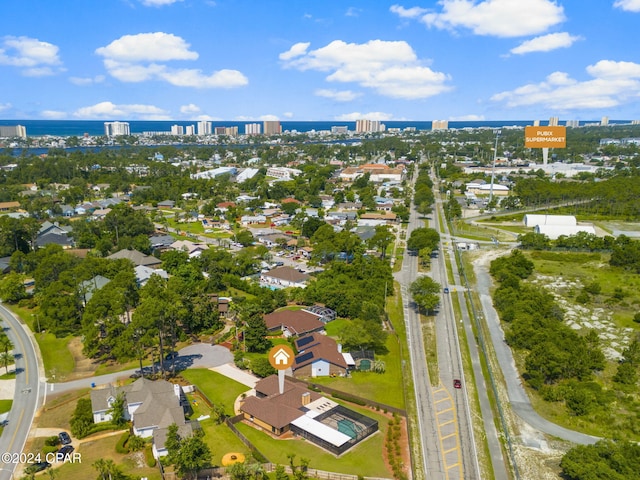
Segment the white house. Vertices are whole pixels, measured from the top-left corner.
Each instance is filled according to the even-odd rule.
[[[194,425],[186,426],[190,423],[185,420],[185,409],[188,405],[181,386],[162,380],[153,381],[145,378],[140,378],[131,384],[120,387],[109,385],[104,388],[92,389],[91,394],[91,400],[94,423],[103,423],[111,420],[112,416],[110,412],[119,395],[123,395],[124,401],[124,417],[132,422],[134,435],[144,438],[153,437],[154,444],[153,449],[155,457],[166,455],[164,441],[169,426],[175,424],[180,428],[192,430]]]

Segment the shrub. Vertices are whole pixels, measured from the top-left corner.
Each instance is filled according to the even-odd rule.
[[[74,413],[70,421],[71,431],[76,438],[83,438],[90,433],[94,424],[91,404],[91,400],[88,398],[80,398],[77,403]]]
[[[126,447],[127,441],[129,440],[130,434],[128,431],[124,433],[123,433],[117,443],[115,447],[116,452],[119,453],[124,454],[129,453],[129,451]]]
[[[363,400],[359,399],[347,394],[340,392],[334,392],[332,395],[333,397],[347,401],[361,406],[366,406],[366,402]]]
[[[144,449],[144,453],[146,462],[148,466],[152,468],[156,466],[156,459],[154,458],[151,445],[147,445]]]
[[[60,442],[59,437],[57,436],[51,436],[46,438],[45,443],[46,446],[57,446]]]

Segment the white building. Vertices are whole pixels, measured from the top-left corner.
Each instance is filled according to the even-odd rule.
[[[105,134],[107,137],[122,135],[130,135],[130,126],[128,122],[120,122],[116,121],[114,122],[104,122]]]
[[[530,214],[526,214],[523,220],[526,227],[535,227],[540,225],[551,226],[576,226],[577,224],[576,216],[566,215],[552,215]]]
[[[267,169],[266,175],[272,177],[278,178],[282,180],[290,180],[294,177],[299,175],[303,172],[300,170],[291,168],[283,167],[271,167]]]
[[[171,125],[171,134],[174,135],[182,135],[184,134],[184,130],[183,126],[175,124],[177,125]]]
[[[562,236],[571,236],[583,232],[594,235],[597,235],[594,227],[590,225],[577,225],[573,226],[569,225],[537,225],[534,229],[535,233],[544,234],[551,240],[555,240]]]
[[[261,124],[257,123],[254,123],[250,124],[245,124],[245,134],[248,135],[260,135],[261,133]]]
[[[26,127],[19,125],[13,126],[0,126],[0,137],[17,137],[26,138],[27,136],[26,131]]]
[[[197,134],[200,135],[208,135],[212,134],[212,122],[208,121],[199,121],[197,124]]]

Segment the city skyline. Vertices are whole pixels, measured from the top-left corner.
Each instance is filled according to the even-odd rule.
[[[116,0],[112,2],[65,1],[65,7],[41,0],[28,0],[3,4],[0,43],[0,119],[98,120],[230,120],[242,122],[283,121],[388,121],[421,120],[479,121],[559,117],[566,120],[637,119],[640,96],[640,56],[630,40],[640,17],[640,0],[604,0],[597,2],[530,0],[352,1],[315,2],[224,0]]]

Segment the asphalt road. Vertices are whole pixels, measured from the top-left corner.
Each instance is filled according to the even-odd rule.
[[[8,463],[3,455],[0,463],[0,480],[12,480],[14,470],[22,453],[35,414],[40,402],[44,376],[40,369],[32,337],[10,311],[0,304],[0,316],[2,320],[2,325],[14,346],[15,365],[16,371],[16,386],[12,408],[9,414],[5,428],[0,439],[0,454],[13,454]]]
[[[445,268],[445,257],[449,257],[447,261],[451,266],[454,284],[449,286],[450,292],[444,302],[448,309],[452,308],[452,296],[457,294],[461,318],[459,319],[463,326],[467,341],[467,348],[470,354],[471,361],[477,395],[484,427],[482,439],[478,439],[478,443],[485,440],[489,449],[489,454],[495,480],[508,480],[510,477],[507,471],[507,466],[503,454],[502,445],[490,401],[488,396],[489,384],[485,378],[480,359],[480,355],[473,330],[464,289],[455,256],[455,243],[450,234],[447,222],[437,222],[433,227],[440,231],[441,239],[441,267]],[[465,458],[467,471],[472,472],[477,476],[480,474],[477,462],[477,454],[471,449],[476,449],[477,442],[472,445],[467,443],[467,454]],[[463,382],[463,393],[456,398],[459,412],[464,408],[468,424],[472,428],[471,416],[464,379],[460,377]],[[444,218],[441,195],[436,192],[436,202],[435,209],[437,217]],[[475,454],[475,465],[469,465],[469,454]],[[446,279],[446,272],[442,272],[442,278]],[[466,436],[471,439],[471,431]],[[434,184],[437,185],[437,179],[434,177]],[[441,230],[438,225],[444,225]]]
[[[516,368],[511,350],[504,340],[504,333],[500,324],[499,317],[493,305],[490,294],[491,280],[487,266],[476,262],[474,268],[477,284],[477,291],[481,301],[485,318],[489,329],[492,344],[506,383],[510,407],[520,418],[537,430],[556,437],[579,444],[592,444],[601,439],[585,434],[564,428],[541,417],[533,408],[522,383],[520,375]]]

